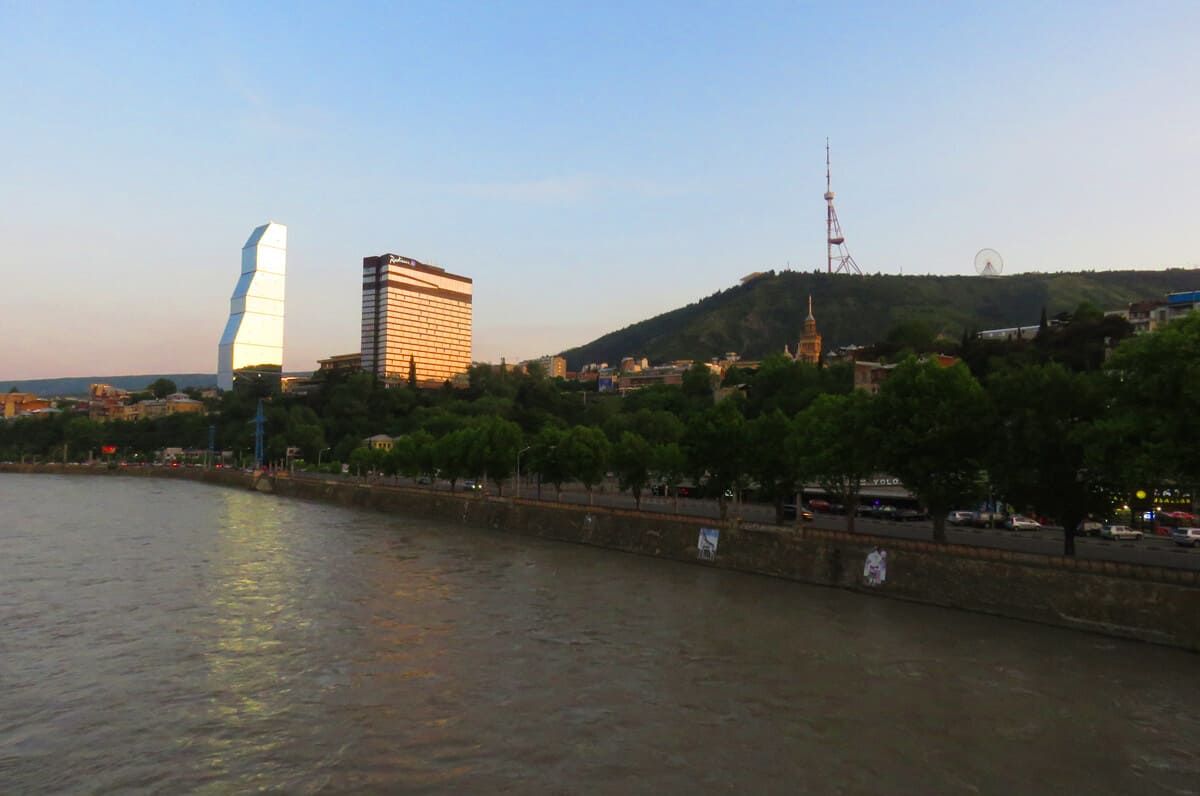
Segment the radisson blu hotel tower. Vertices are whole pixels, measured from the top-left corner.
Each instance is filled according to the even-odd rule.
[[[281,370],[283,363],[284,297],[286,262],[287,226],[272,222],[255,228],[242,250],[241,274],[231,298],[230,315],[219,344],[218,355],[218,387],[223,390],[232,389],[235,371],[268,365]]]

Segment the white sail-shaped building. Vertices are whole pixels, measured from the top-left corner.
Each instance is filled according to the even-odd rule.
[[[219,344],[218,357],[218,388],[225,390],[232,389],[234,373],[240,369],[267,366],[282,369],[283,359],[284,309],[287,233],[287,226],[271,222],[254,229],[242,250],[241,274],[231,298],[230,316]]]

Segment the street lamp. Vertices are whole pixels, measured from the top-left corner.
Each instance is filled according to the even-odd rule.
[[[518,451],[516,458],[516,471],[515,492],[515,496],[518,500],[520,497],[520,458],[523,453],[531,449],[531,446],[527,446]]]

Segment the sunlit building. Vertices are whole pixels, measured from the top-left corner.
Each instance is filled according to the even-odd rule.
[[[230,316],[219,344],[218,357],[218,388],[232,390],[235,372],[263,367],[278,373],[283,365],[284,305],[287,235],[287,226],[271,222],[255,229],[243,247],[241,273],[231,298]]]
[[[812,297],[809,295],[808,312],[804,325],[804,330],[799,339],[795,357],[796,361],[803,361],[815,365],[820,361],[822,338],[817,329],[812,307]]]
[[[548,355],[536,360],[541,367],[544,374],[549,378],[566,378],[566,359],[560,356]]]
[[[440,385],[467,371],[471,364],[472,328],[472,280],[410,258],[389,254],[363,258],[361,368],[384,380],[403,381],[409,378],[411,368],[419,385]]]

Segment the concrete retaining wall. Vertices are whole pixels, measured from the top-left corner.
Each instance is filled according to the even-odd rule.
[[[257,476],[230,470],[146,468],[121,469],[0,465],[0,471],[44,472],[186,478],[241,489],[252,488],[297,498],[335,503],[339,505],[455,521],[474,526],[777,577],[1152,642],[1200,652],[1200,572],[1018,553],[968,546],[946,545],[810,529],[749,526],[688,517],[470,495],[346,482]],[[864,575],[864,560],[877,548],[887,553],[887,578],[881,585],[869,585]],[[699,560],[698,535],[702,526],[719,530],[718,548],[713,561]]]

